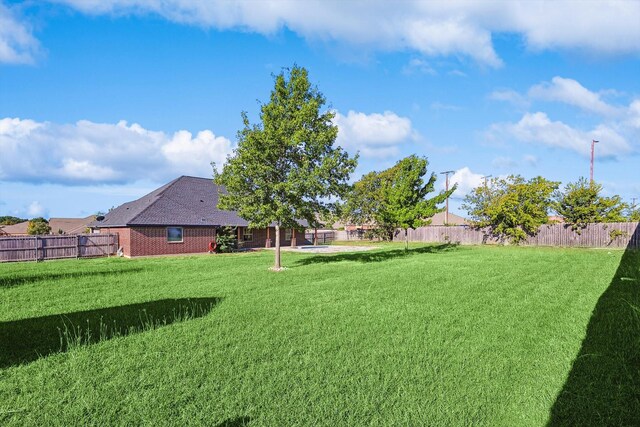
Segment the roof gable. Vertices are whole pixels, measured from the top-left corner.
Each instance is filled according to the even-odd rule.
[[[217,206],[219,193],[224,194],[227,190],[214,184],[212,179],[182,176],[134,201],[126,203],[114,209],[107,214],[102,221],[96,221],[90,225],[99,228],[109,227],[142,226],[164,226],[171,225],[194,226],[247,226],[248,222],[238,216],[237,212],[219,210]]]

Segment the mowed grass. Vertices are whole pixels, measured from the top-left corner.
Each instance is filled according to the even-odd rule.
[[[235,425],[268,426],[323,425],[456,425],[516,426],[633,424],[640,421],[640,291],[640,255],[631,251],[493,247],[416,246],[406,253],[399,246],[385,245],[373,252],[324,255],[283,253],[284,273],[269,272],[273,252],[209,256],[78,260],[0,265],[0,425]]]

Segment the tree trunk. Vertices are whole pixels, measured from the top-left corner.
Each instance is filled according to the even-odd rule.
[[[405,250],[408,250],[408,242],[409,244],[408,235],[408,229],[405,229]]]
[[[275,227],[275,261],[274,270],[277,270],[276,271],[281,269],[281,264],[280,243],[280,228],[278,224],[276,224]]]

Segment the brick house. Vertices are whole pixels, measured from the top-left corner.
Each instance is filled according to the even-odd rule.
[[[92,223],[91,227],[95,232],[117,234],[119,238],[119,246],[123,254],[128,257],[173,254],[204,253],[208,251],[210,243],[215,240],[217,230],[222,227],[232,227],[237,234],[239,245],[245,248],[273,247],[275,240],[275,228],[252,229],[248,228],[248,222],[240,217],[237,212],[221,210],[217,208],[219,194],[225,194],[225,188],[214,184],[211,179],[186,176],[182,176],[138,199],[124,204],[112,210]],[[280,229],[280,240],[282,245],[310,244],[305,240],[304,225],[301,222],[301,229]]]

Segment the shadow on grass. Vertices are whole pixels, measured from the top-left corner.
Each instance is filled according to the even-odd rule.
[[[64,352],[79,346],[87,345],[117,337],[154,329],[177,322],[193,319],[207,315],[221,300],[217,298],[193,298],[191,299],[170,299],[56,315],[5,322],[0,322],[0,369],[33,361],[39,358],[53,353]]]
[[[240,417],[228,419],[216,425],[216,427],[241,427],[248,426],[251,421],[250,417],[243,416],[245,417]]]
[[[640,246],[640,225],[632,235],[632,241],[623,255],[619,266],[609,286],[599,299],[592,313],[581,348],[573,363],[570,373],[550,412],[548,426],[564,426],[571,425],[590,426],[595,425],[640,426],[640,249],[633,249],[633,242]]]
[[[438,245],[423,246],[418,248],[386,250],[382,251],[378,250],[349,253],[344,253],[321,255],[306,257],[297,261],[296,265],[304,265],[328,263],[344,261],[352,261],[364,263],[381,262],[396,258],[400,258],[429,253],[440,253],[456,249],[459,245],[455,244],[440,244]]]
[[[24,275],[19,275],[0,278],[0,288],[5,287],[11,287],[45,281],[53,281],[63,279],[87,277],[108,276],[133,273],[142,271],[144,268],[137,267],[135,268],[131,268],[112,270],[100,270],[90,271],[92,270],[62,273],[48,273]]]

